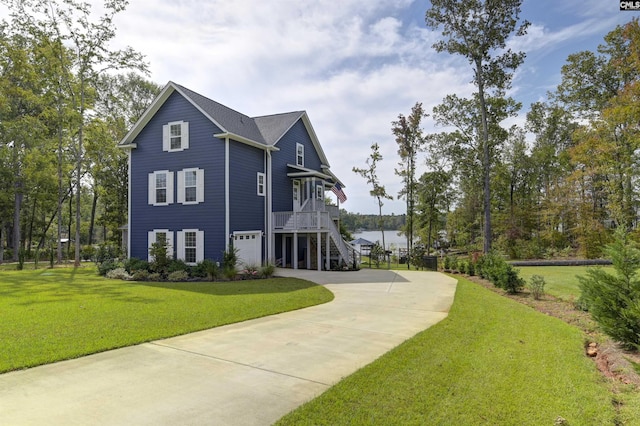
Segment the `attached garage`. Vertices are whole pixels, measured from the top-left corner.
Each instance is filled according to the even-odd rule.
[[[238,251],[238,260],[240,264],[251,266],[260,266],[262,263],[262,231],[237,231],[233,233],[233,245]]]

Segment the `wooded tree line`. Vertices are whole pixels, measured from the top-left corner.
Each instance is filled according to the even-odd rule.
[[[114,38],[113,17],[125,8],[127,1],[115,0],[104,2],[102,14],[97,16],[85,2],[71,0],[0,0],[11,11],[11,20],[0,23],[0,248],[7,248],[7,257],[16,261],[23,252],[55,250],[58,262],[65,256],[80,261],[81,247],[105,241],[121,246],[121,226],[126,224],[128,183],[127,178],[127,156],[116,146],[162,88],[144,77],[146,66],[141,55],[131,49],[109,50],[109,41]],[[0,249],[0,262],[6,252]]]
[[[577,52],[569,56],[561,71],[562,79],[557,89],[549,93],[546,101],[532,104],[524,127],[503,128],[500,123],[519,112],[520,104],[505,94],[509,86],[502,75],[496,77],[491,66],[483,67],[485,82],[497,79],[503,85],[486,94],[483,102],[478,94],[465,100],[452,93],[429,114],[420,113],[424,120],[428,117],[445,130],[439,133],[423,135],[418,147],[430,170],[414,181],[412,206],[416,219],[407,218],[407,227],[412,223],[424,244],[437,238],[439,230],[446,229],[448,238],[453,245],[471,250],[487,250],[486,243],[514,258],[535,258],[559,252],[572,252],[590,258],[600,256],[602,248],[609,242],[614,228],[637,229],[640,165],[640,26],[636,18],[627,24],[613,29],[596,51]],[[464,2],[465,7],[482,6],[480,1]],[[489,223],[485,205],[489,193]],[[411,114],[422,110],[418,103]],[[484,188],[488,173],[489,188]]]

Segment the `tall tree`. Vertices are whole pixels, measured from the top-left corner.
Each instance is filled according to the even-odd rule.
[[[375,143],[371,145],[371,154],[366,160],[367,168],[361,168],[353,167],[353,171],[365,179],[372,187],[370,191],[370,195],[376,198],[379,210],[379,219],[378,224],[382,237],[382,245],[384,251],[386,248],[384,230],[384,221],[382,213],[383,200],[386,199],[392,200],[394,198],[387,193],[384,185],[381,185],[377,174],[377,163],[383,159],[382,155],[379,151],[379,145]]]
[[[491,166],[489,120],[487,98],[492,92],[501,94],[511,86],[512,72],[524,61],[524,53],[520,52],[516,53],[506,48],[507,39],[514,33],[518,36],[525,35],[528,22],[518,23],[522,0],[471,0],[463,2],[455,0],[431,0],[432,7],[426,12],[426,25],[436,30],[442,27],[443,39],[432,46],[439,52],[446,52],[463,56],[469,61],[473,72],[473,81],[477,89],[477,97],[481,117],[479,138],[482,142],[483,162],[484,222],[484,251],[489,252],[491,248],[491,207],[490,180]]]
[[[410,255],[413,249],[416,193],[415,194],[416,182],[415,173],[416,169],[417,153],[423,148],[425,141],[421,127],[421,120],[427,116],[424,111],[421,103],[416,103],[412,108],[410,115],[406,117],[402,114],[399,115],[397,121],[392,122],[392,133],[395,135],[398,146],[398,153],[401,159],[399,165],[401,168],[395,170],[396,175],[400,176],[403,180],[404,186],[400,192],[398,197],[405,197],[407,208],[407,220],[404,231],[407,238],[407,247]],[[410,267],[409,262],[407,262],[407,267]]]
[[[113,19],[119,13],[125,10],[128,0],[105,0],[102,5],[103,14],[95,20],[90,4],[79,0],[3,0],[11,7],[14,20],[24,23],[26,27],[39,29],[43,32],[55,32],[57,41],[62,41],[74,53],[75,63],[64,63],[65,58],[60,58],[61,64],[72,69],[76,78],[75,82],[64,81],[60,82],[71,89],[73,107],[79,117],[75,135],[76,141],[75,179],[76,195],[75,242],[75,264],[80,265],[81,227],[81,216],[80,207],[83,170],[85,126],[88,118],[87,113],[92,106],[94,86],[97,78],[101,73],[109,69],[132,68],[146,70],[146,65],[142,60],[142,56],[130,48],[119,50],[110,50],[108,44],[116,35]]]

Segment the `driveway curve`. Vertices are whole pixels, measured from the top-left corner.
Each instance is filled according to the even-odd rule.
[[[298,277],[324,285],[335,294],[334,302],[276,315],[34,368],[0,375],[0,416],[2,425],[124,425],[268,425],[409,338],[445,318],[454,298],[456,280],[436,272],[362,270],[355,272],[325,272],[279,269],[277,275]]]

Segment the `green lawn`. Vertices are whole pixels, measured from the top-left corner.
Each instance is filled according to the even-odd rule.
[[[580,294],[578,283],[577,275],[585,276],[588,268],[594,268],[594,266],[528,266],[524,267],[516,267],[519,271],[520,276],[528,282],[532,275],[539,275],[544,277],[545,281],[545,292],[564,300],[574,300],[579,298]],[[611,273],[615,273],[612,266],[602,267]]]
[[[610,390],[590,359],[584,355],[584,337],[580,331],[555,318],[545,315],[461,278],[452,308],[448,317],[340,382],[320,396],[281,419],[279,425],[551,425],[561,416],[570,425],[638,424],[640,413],[636,399],[630,406],[631,413],[616,414]]]
[[[64,268],[15,271],[0,270],[0,373],[162,338],[178,335],[327,302],[333,299],[333,294],[323,287],[301,279],[281,278],[254,281],[177,283],[125,282],[98,277],[94,267]]]

